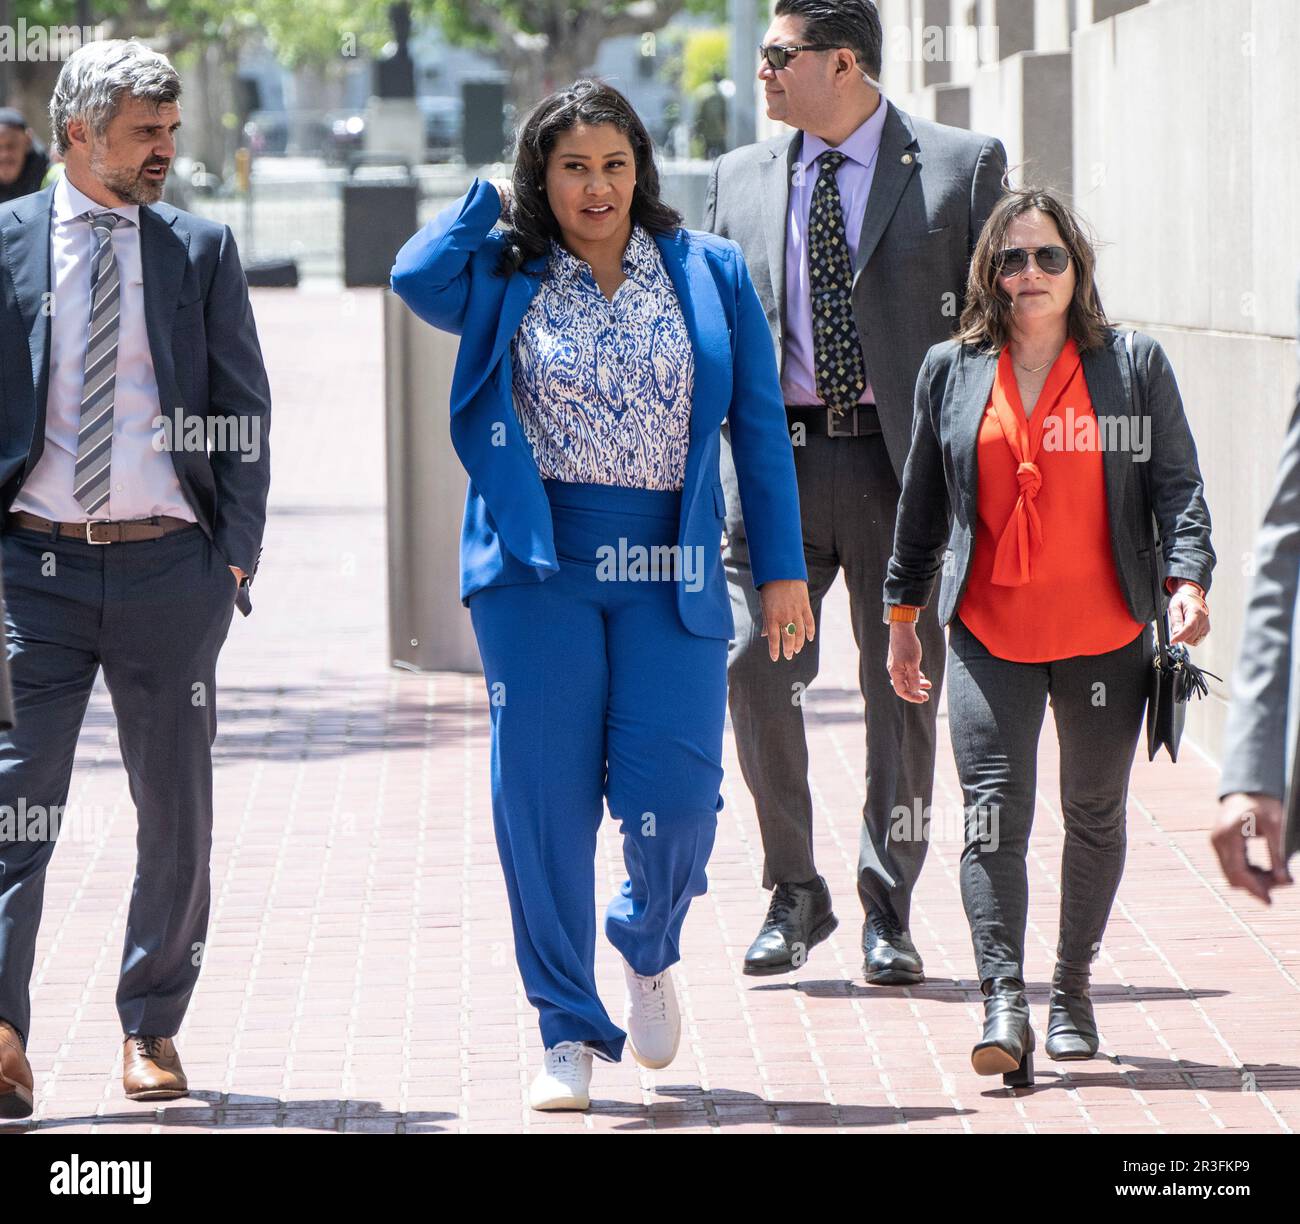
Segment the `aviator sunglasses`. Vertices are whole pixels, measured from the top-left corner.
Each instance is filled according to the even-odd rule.
[[[1016,276],[1025,270],[1032,255],[1035,259],[1038,267],[1044,273],[1053,276],[1058,276],[1064,273],[1069,264],[1070,254],[1064,247],[1057,245],[1049,245],[1033,249],[1016,247],[1003,249],[994,255],[994,266],[999,275],[1008,276]]]

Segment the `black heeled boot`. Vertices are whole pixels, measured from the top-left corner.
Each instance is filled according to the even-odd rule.
[[[978,1075],[1002,1075],[1005,1087],[1027,1087],[1033,1084],[1033,1054],[1035,1039],[1022,980],[1014,978],[993,978],[980,983],[985,997],[985,1019],[982,1039],[972,1048],[971,1059],[972,1067]]]
[[[1058,1061],[1086,1060],[1095,1056],[1099,1047],[1099,1037],[1092,1005],[1089,995],[1089,977],[1087,973],[1065,971],[1058,966],[1054,974],[1049,1002],[1046,1049],[1049,1058]]]

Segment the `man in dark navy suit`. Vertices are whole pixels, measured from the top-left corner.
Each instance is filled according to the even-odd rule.
[[[55,185],[0,208],[0,535],[15,726],[0,733],[0,1117],[27,1117],[33,1108],[32,1074],[25,1053],[30,1027],[30,986],[46,871],[68,797],[76,743],[97,672],[103,667],[138,820],[137,859],[117,996],[124,1041],[124,1089],[133,1100],[184,1096],[188,1086],[174,1042],[200,971],[208,924],[216,661],[236,606],[249,613],[248,587],[260,554],[269,477],[269,391],[244,277],[230,230],[159,203],[180,123],[180,78],[165,58],[132,40],[88,43],[65,62],[51,101],[51,127],[67,171]]]

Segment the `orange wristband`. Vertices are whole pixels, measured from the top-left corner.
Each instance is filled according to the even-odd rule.
[[[915,623],[919,619],[920,607],[905,605],[887,605],[885,609],[884,623],[888,624],[899,623]]]

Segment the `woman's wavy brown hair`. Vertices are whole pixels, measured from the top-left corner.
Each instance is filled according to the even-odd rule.
[[[965,304],[955,339],[961,343],[1000,351],[1011,342],[1012,305],[1009,297],[999,285],[993,257],[1006,246],[1006,234],[1013,219],[1035,209],[1052,218],[1073,263],[1076,281],[1067,319],[1068,332],[1081,352],[1103,345],[1109,327],[1095,282],[1095,255],[1093,241],[1072,209],[1049,190],[1025,188],[1004,194],[993,209],[979,237],[970,264]]]

